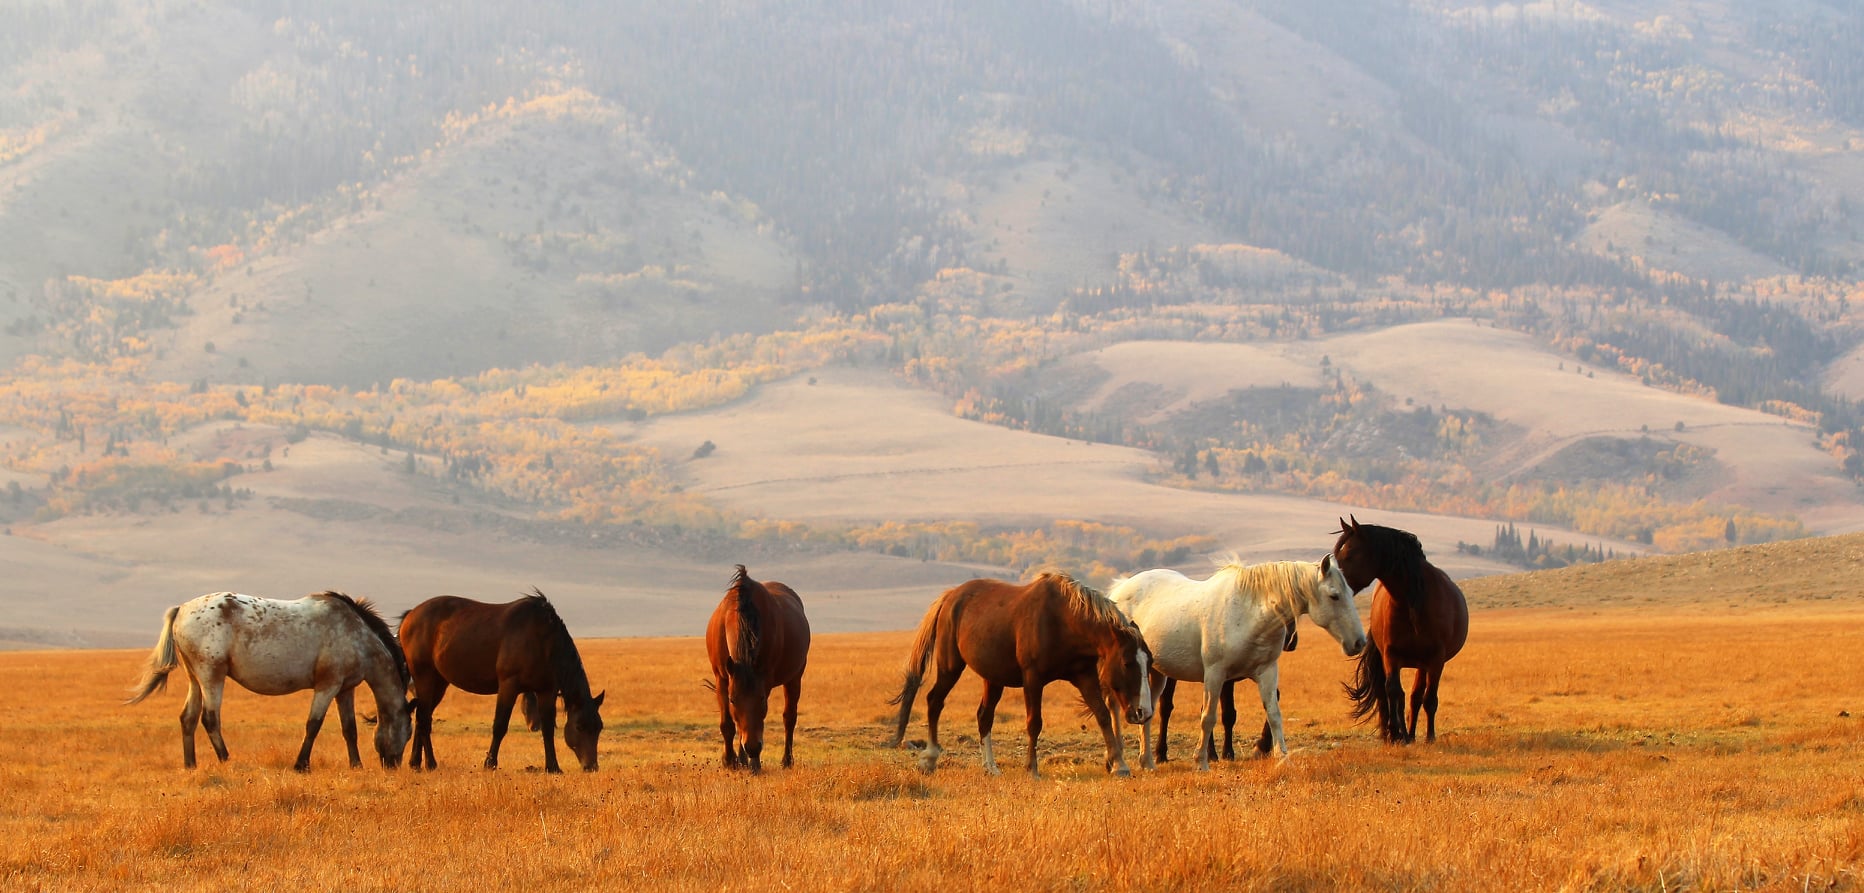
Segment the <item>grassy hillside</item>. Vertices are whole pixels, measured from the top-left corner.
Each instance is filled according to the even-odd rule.
[[[1828,3],[1615,2],[1549,7],[1393,0],[877,4],[819,0],[781,9],[737,2],[416,6],[288,1],[0,3],[0,357],[0,513],[39,582],[20,600],[45,602],[74,576],[150,600],[203,585],[290,592],[322,587],[304,550],[381,556],[358,584],[402,591],[472,580],[450,569],[497,543],[510,574],[571,586],[627,573],[556,550],[569,539],[645,549],[629,604],[648,605],[744,554],[869,569],[899,558],[1012,575],[1043,561],[1078,564],[1104,575],[1204,550],[1302,555],[1341,512],[1396,518],[1463,573],[1496,571],[1495,527],[1518,523],[1573,547],[1675,551],[1859,528],[1864,426],[1855,398],[1864,197],[1856,9]],[[226,422],[340,443],[346,457],[319,469],[195,442]],[[224,526],[249,529],[246,565],[215,546]],[[849,609],[850,628],[894,623],[893,609]],[[804,400],[810,375],[846,400]],[[21,638],[103,637],[37,625]]]
[[[582,640],[591,680],[607,693],[600,773],[543,776],[537,736],[513,731],[495,773],[478,769],[489,735],[490,699],[451,693],[437,712],[437,773],[346,768],[334,722],[322,731],[310,774],[289,773],[309,696],[263,698],[230,688],[224,715],[232,762],[181,770],[174,690],[131,708],[117,702],[143,651],[0,653],[0,676],[15,693],[56,687],[62,697],[0,702],[0,743],[12,754],[0,792],[0,877],[56,887],[212,886],[228,878],[366,889],[430,889],[491,881],[550,890],[619,882],[670,889],[939,889],[988,882],[1101,890],[1171,887],[1261,889],[1572,887],[1630,888],[1851,887],[1864,860],[1858,691],[1831,682],[1851,677],[1864,616],[1847,573],[1861,544],[1851,537],[1499,578],[1475,586],[1470,644],[1446,671],[1437,743],[1390,748],[1349,720],[1338,687],[1351,667],[1318,631],[1281,662],[1290,759],[1222,764],[1202,775],[1186,760],[1192,696],[1179,697],[1173,762],[1125,780],[1102,775],[1098,737],[1052,686],[1042,746],[1044,781],[981,772],[972,718],[976,681],[961,683],[946,714],[947,758],[935,776],[920,775],[910,754],[882,747],[905,634],[825,635],[815,640],[801,707],[796,767],[753,778],[718,768],[717,722],[697,638]],[[999,709],[996,747],[1004,763],[1021,759],[1021,709],[1012,696]],[[1712,578],[1743,598],[1738,607],[1700,605],[1695,589]],[[1490,608],[1511,590],[1534,594],[1535,607]],[[109,746],[71,747],[73,726]]]

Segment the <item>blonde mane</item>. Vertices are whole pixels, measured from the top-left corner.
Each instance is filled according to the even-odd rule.
[[[1300,614],[1301,604],[1318,585],[1318,566],[1311,562],[1293,560],[1246,565],[1236,561],[1227,562],[1210,579],[1226,575],[1231,577],[1233,591],[1246,594],[1287,622],[1293,623]]]

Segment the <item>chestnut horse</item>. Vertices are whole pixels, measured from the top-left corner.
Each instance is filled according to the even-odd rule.
[[[184,767],[196,768],[195,729],[204,725],[217,757],[224,763],[229,755],[221,731],[220,714],[225,680],[229,678],[257,694],[282,695],[310,688],[314,693],[305,735],[294,769],[307,772],[313,745],[331,702],[336,702],[351,767],[361,766],[354,709],[354,689],[366,680],[378,705],[375,746],[384,768],[396,768],[409,741],[411,704],[404,698],[410,675],[400,646],[370,601],[327,591],[287,602],[222,591],[201,596],[166,611],[158,641],[127,703],[137,703],[166,686],[167,676],[179,665],[189,677],[189,692],[180,718]]]
[[[553,606],[540,590],[505,604],[490,604],[453,596],[437,596],[403,614],[398,628],[417,697],[412,768],[436,768],[432,737],[432,714],[450,685],[475,694],[497,695],[490,746],[483,766],[494,770],[514,705],[523,697],[525,716],[532,729],[542,731],[546,772],[560,773],[555,744],[557,699],[560,692],[565,710],[563,737],[585,771],[596,771],[602,722],[599,712],[606,693],[591,697],[589,682],[573,638]]]
[[[1415,740],[1420,707],[1426,714],[1426,741],[1434,741],[1438,693],[1444,666],[1464,646],[1468,631],[1468,610],[1463,592],[1449,576],[1428,562],[1417,536],[1403,530],[1358,522],[1354,519],[1341,519],[1334,553],[1347,580],[1356,590],[1378,580],[1371,607],[1369,630],[1371,643],[1360,659],[1355,682],[1345,690],[1355,703],[1352,714],[1361,721],[1376,712],[1382,737],[1389,743],[1409,743]],[[1415,668],[1407,718],[1405,711],[1405,695],[1399,673],[1404,668]]]
[[[728,768],[748,767],[753,774],[760,773],[766,713],[772,689],[781,685],[785,694],[783,768],[793,766],[793,739],[802,682],[810,644],[810,630],[801,599],[789,586],[778,582],[761,583],[749,577],[744,565],[738,565],[730,587],[710,617],[706,634],[707,648],[714,677],[710,685],[717,697],[724,748],[724,765]]]
[[[919,758],[919,768],[930,774],[942,752],[937,730],[946,697],[969,665],[984,681],[984,694],[977,713],[984,770],[998,774],[991,737],[996,708],[1005,688],[1023,688],[1029,741],[1027,772],[1039,777],[1037,742],[1043,725],[1041,692],[1050,681],[1065,680],[1076,686],[1097,721],[1107,745],[1106,769],[1124,777],[1131,774],[1123,758],[1122,742],[1112,726],[1109,705],[1123,711],[1127,721],[1141,725],[1151,718],[1151,655],[1138,629],[1108,598],[1064,574],[1046,573],[1024,585],[991,579],[974,579],[945,592],[928,609],[909,652],[902,691],[889,702],[900,707],[892,747],[903,739],[917,691],[922,684],[927,663],[936,655],[937,676],[926,698],[929,739]]]

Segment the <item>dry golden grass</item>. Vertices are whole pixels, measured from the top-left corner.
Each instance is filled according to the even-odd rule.
[[[1864,601],[1849,598],[1679,613],[1664,605],[1478,610],[1469,646],[1447,673],[1438,744],[1393,749],[1349,721],[1338,688],[1350,665],[1316,628],[1283,665],[1290,760],[1237,762],[1200,775],[1186,761],[1197,687],[1180,692],[1174,763],[1123,781],[1101,773],[1097,737],[1061,685],[1050,689],[1043,780],[984,776],[976,762],[974,681],[960,686],[947,713],[948,758],[937,776],[919,775],[906,753],[881,747],[906,633],[820,636],[807,678],[796,768],[755,777],[723,771],[699,639],[590,640],[582,646],[594,682],[609,691],[601,773],[544,776],[537,736],[513,732],[496,773],[478,769],[489,732],[490,699],[452,694],[439,710],[437,773],[347,769],[334,721],[326,725],[311,774],[289,772],[309,696],[266,698],[229,690],[225,724],[233,762],[180,769],[176,690],[133,708],[116,703],[142,652],[25,652],[0,656],[0,878],[11,888],[545,889],[1048,889],[1858,889],[1864,882]],[[999,759],[1020,763],[1022,710],[1013,694],[999,714]],[[924,736],[921,709],[909,734]]]

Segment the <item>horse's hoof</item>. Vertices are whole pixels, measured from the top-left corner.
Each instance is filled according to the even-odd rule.
[[[1123,766],[1117,768],[1112,771],[1113,776],[1125,778],[1130,777],[1132,774],[1129,768]]]
[[[310,770],[310,766],[306,763],[301,763],[293,765],[293,770],[299,773],[308,773]]]

